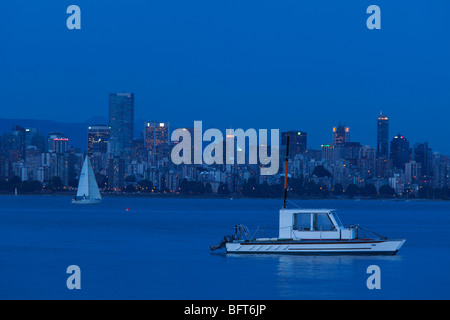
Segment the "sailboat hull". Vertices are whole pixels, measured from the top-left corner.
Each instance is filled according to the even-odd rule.
[[[382,255],[395,255],[404,244],[405,240],[348,240],[326,241],[322,240],[314,241],[285,241],[281,240],[277,241],[238,241],[230,242],[226,244],[227,253],[244,254],[280,254],[303,255]]]
[[[72,204],[81,205],[94,205],[99,204],[101,203],[101,199],[85,199],[77,200],[73,199],[72,202]]]

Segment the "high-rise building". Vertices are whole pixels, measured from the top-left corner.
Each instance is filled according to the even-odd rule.
[[[406,184],[412,184],[417,182],[421,175],[421,164],[413,160],[405,164],[405,180]]]
[[[281,145],[283,149],[286,147],[287,143],[287,135],[289,135],[289,157],[294,160],[295,156],[295,155],[305,153],[307,149],[307,133],[303,131],[294,131],[292,130],[288,132],[282,132],[281,137]]]
[[[69,140],[65,134],[61,132],[50,132],[48,136],[48,152],[51,153],[61,154],[64,153],[67,149]]]
[[[367,178],[372,177],[375,175],[376,171],[376,150],[367,145],[362,147],[361,146],[359,153],[359,169],[361,174],[363,178]]]
[[[351,166],[356,166],[358,163],[360,156],[361,144],[358,142],[346,142],[340,149],[340,158],[343,159],[347,160]]]
[[[159,154],[160,149],[163,148],[168,147],[169,143],[169,122],[164,122],[153,121],[149,122],[146,122],[144,131],[145,141],[145,147],[149,150],[149,154],[150,160],[155,161]]]
[[[350,128],[342,125],[340,125],[336,127],[333,127],[333,144],[336,146],[341,146],[348,142],[350,142]]]
[[[132,160],[134,161],[143,162],[147,162],[148,160],[148,151],[145,147],[145,144],[144,139],[134,139],[133,142],[133,149]]]
[[[443,155],[438,152],[434,152],[432,156],[432,166],[433,170],[432,179],[432,187],[435,189],[445,188],[450,187],[450,160],[448,156]]]
[[[386,159],[389,158],[389,120],[387,116],[382,114],[382,112],[380,112],[380,114],[378,118],[377,127],[377,152],[376,154],[377,158],[385,157]]]
[[[116,155],[124,154],[130,154],[132,149],[132,144],[134,132],[134,93],[113,93],[109,95],[109,126],[111,127],[110,132],[111,151]]]
[[[331,162],[337,161],[338,157],[336,153],[336,149],[334,145],[330,145],[329,144],[325,145],[321,145],[321,158]]]
[[[395,169],[404,169],[405,164],[409,162],[410,158],[410,154],[409,143],[405,137],[399,133],[399,134],[395,136],[391,142],[390,147],[390,157],[392,161],[393,165]]]
[[[33,146],[37,147],[38,151],[42,153],[46,151],[45,137],[38,132],[40,131],[36,128],[26,128],[25,131],[25,149],[31,146]]]
[[[424,142],[426,143],[418,143],[414,145],[412,155],[414,159],[417,163],[421,164],[421,168],[422,170],[421,172],[424,177],[428,177],[431,176],[433,171],[432,166],[432,149],[428,147],[428,142]]]
[[[106,125],[96,125],[88,127],[88,153],[91,157],[95,153],[106,153],[108,150],[108,144],[110,136],[110,127]]]

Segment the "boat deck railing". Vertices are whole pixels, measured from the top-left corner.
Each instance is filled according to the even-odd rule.
[[[355,229],[356,235],[356,239],[364,239],[371,238],[375,236],[379,238],[380,239],[385,240],[388,238],[372,231],[368,230],[364,228],[359,225],[344,225],[344,228],[351,228]]]
[[[265,227],[257,226],[256,230],[252,234],[246,226],[240,224],[235,226],[235,238],[238,240],[243,240],[250,241],[254,240],[258,238],[267,238],[268,236],[267,237],[268,232],[271,232],[275,234],[280,230],[277,228],[272,228],[274,227],[269,228]]]

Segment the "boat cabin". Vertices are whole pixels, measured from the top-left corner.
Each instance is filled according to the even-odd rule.
[[[356,238],[355,228],[345,228],[334,210],[326,209],[281,209],[279,216],[279,239],[288,239],[299,240],[306,239],[334,240],[343,239],[348,240]]]

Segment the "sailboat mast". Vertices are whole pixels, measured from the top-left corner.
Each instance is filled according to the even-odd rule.
[[[289,134],[287,134],[286,146],[286,150],[285,167],[285,177],[284,192],[284,196],[283,209],[286,209],[287,193],[288,172],[288,166],[289,148]]]

